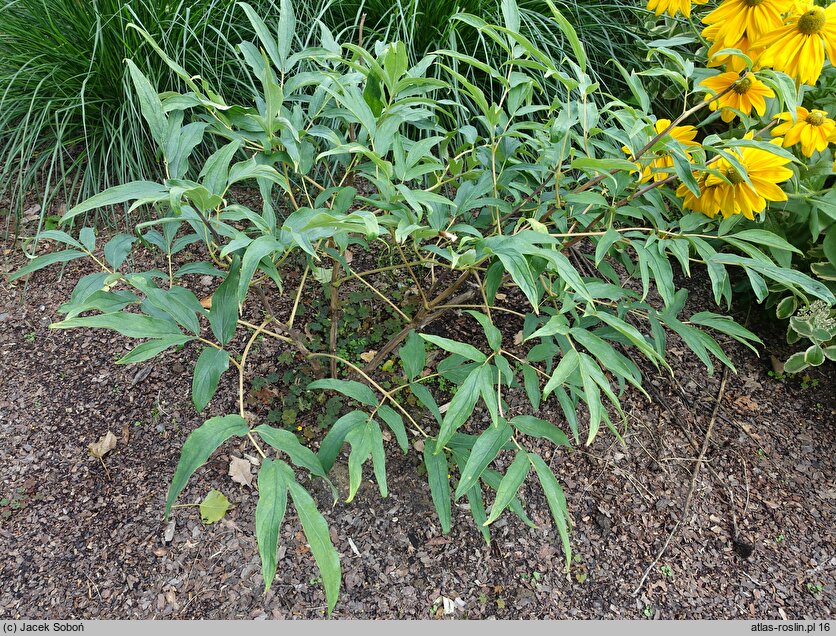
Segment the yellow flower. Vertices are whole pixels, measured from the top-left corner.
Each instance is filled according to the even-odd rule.
[[[730,152],[744,168],[752,185],[747,185],[745,178],[723,157],[713,162],[714,173],[707,173],[697,176],[700,193],[699,197],[694,196],[684,184],[679,185],[676,195],[683,198],[683,207],[700,212],[712,218],[719,212],[726,218],[736,214],[741,214],[754,221],[754,214],[764,210],[768,201],[787,201],[787,195],[777,184],[787,180],[794,174],[786,165],[790,160],[764,149],[752,147],[742,147]],[[745,139],[753,139],[753,132],[745,135]],[[780,144],[782,140],[776,137],[772,143]]]
[[[641,184],[653,180],[654,182],[666,179],[671,173],[664,170],[673,168],[674,164],[673,159],[667,151],[661,151],[649,164],[642,166],[641,162],[636,164],[642,171]],[[700,146],[698,142],[693,141],[697,134],[697,129],[693,126],[687,125],[674,127],[666,134],[684,146]],[[668,119],[658,119],[655,124],[655,136],[663,132],[672,122]],[[628,146],[623,146],[622,150],[628,155],[632,154]],[[691,156],[686,150],[684,154],[690,160]]]
[[[707,29],[702,32],[705,37],[716,42],[718,46],[717,50],[724,48],[740,48],[736,44],[742,37],[746,37],[751,42],[783,26],[782,14],[787,13],[793,5],[793,0],[724,0],[721,4],[702,19],[703,23],[715,26],[714,30]]]
[[[824,64],[826,51],[832,64],[836,67],[836,3],[831,3],[826,9],[805,1],[798,6],[799,12],[789,17],[786,25],[753,42],[753,46],[761,51],[756,63],[758,68],[767,67],[786,73],[801,83],[813,85],[817,82]]]
[[[690,17],[692,1],[690,0],[648,0],[647,9],[654,12],[658,16],[665,12],[674,17],[678,12],[683,14],[686,18]],[[694,4],[704,4],[709,0],[693,0]]]
[[[750,41],[746,34],[741,35],[738,40],[730,44],[726,43],[722,40],[716,38],[721,26],[720,24],[714,24],[705,28],[702,33],[707,39],[714,42],[708,52],[708,67],[715,67],[724,65],[727,71],[732,71],[739,72],[746,68],[746,64],[742,57],[729,54],[716,55],[718,52],[724,49],[739,49],[744,55],[749,55]]]
[[[717,215],[718,207],[714,200],[715,198],[716,188],[708,188],[705,184],[705,175],[695,175],[700,191],[700,197],[695,196],[691,190],[683,183],[677,188],[676,195],[683,199],[683,208],[700,212],[712,218]]]
[[[736,115],[731,109],[733,108],[748,115],[754,110],[760,117],[765,114],[766,106],[765,97],[774,97],[773,91],[750,73],[740,80],[738,72],[725,72],[708,78],[699,84],[708,88],[716,95],[733,87],[718,99],[713,99],[713,95],[706,95],[706,100],[713,100],[709,105],[710,110],[714,111],[721,107],[721,117],[724,122],[731,122]]]
[[[830,141],[836,139],[836,121],[827,117],[828,113],[821,110],[808,111],[805,107],[798,107],[796,113],[796,121],[792,122],[792,114],[788,112],[781,113],[775,117],[785,122],[773,128],[772,136],[783,136],[783,147],[792,146],[800,142],[802,153],[809,158],[815,152],[821,152],[826,149]]]

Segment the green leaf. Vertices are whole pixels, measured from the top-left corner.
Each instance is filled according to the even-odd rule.
[[[331,470],[338,454],[344,443],[346,436],[355,428],[362,425],[369,420],[369,415],[361,411],[354,410],[339,418],[333,425],[319,446],[318,456],[321,464],[326,472]]]
[[[489,515],[484,524],[485,526],[489,525],[499,518],[503,511],[509,506],[527,477],[529,471],[530,463],[526,452],[522,451],[518,451],[513,461],[502,478],[496,490],[496,496]]]
[[[114,270],[118,270],[124,262],[131,250],[132,244],[136,241],[136,237],[128,234],[121,233],[116,235],[108,241],[104,248],[104,256],[108,263],[112,266]]]
[[[568,322],[564,316],[560,315],[551,316],[546,324],[542,327],[536,330],[523,340],[526,341],[536,338],[546,338],[557,334],[561,335],[565,335],[569,333],[569,329]]]
[[[399,413],[387,405],[384,404],[379,407],[378,414],[384,421],[394,434],[401,449],[405,454],[408,450],[408,437],[404,426],[403,419]]]
[[[125,184],[109,188],[75,206],[65,213],[60,220],[62,224],[74,217],[85,212],[98,208],[120,204],[132,200],[148,200],[159,201],[168,197],[168,191],[165,186],[149,181],[134,181]]]
[[[528,415],[520,415],[511,419],[510,423],[523,434],[536,437],[551,440],[556,446],[571,446],[568,437],[560,429],[550,422]]]
[[[388,488],[385,461],[385,452],[383,442],[382,432],[377,422],[373,420],[369,423],[370,431],[371,453],[372,457],[373,469],[380,493],[383,498],[388,497]]]
[[[346,441],[351,445],[351,449],[348,460],[349,480],[349,493],[345,503],[351,503],[355,496],[358,490],[362,480],[362,467],[368,458],[371,452],[371,438],[370,429],[371,421],[368,421],[365,426],[353,428],[346,437]]]
[[[241,258],[234,255],[230,269],[226,277],[212,296],[212,303],[209,315],[209,322],[214,335],[222,345],[226,345],[233,337],[237,328],[237,323],[239,315],[238,290],[238,284]]]
[[[506,250],[497,254],[502,264],[529,301],[534,309],[535,313],[539,313],[539,292],[535,280],[534,275],[525,257],[517,251]]]
[[[255,521],[256,535],[262,566],[262,573],[265,584],[265,595],[269,590],[277,570],[277,551],[280,527],[283,521],[286,510],[288,484],[282,471],[279,467],[281,462],[265,458],[258,474],[258,487],[259,495],[255,513]]]
[[[126,63],[135,88],[135,92],[138,97],[141,112],[147,123],[152,136],[157,145],[162,148],[166,145],[169,128],[167,119],[159,95],[150,82],[132,60],[128,59]]]
[[[512,512],[520,518],[528,527],[533,528],[536,526],[526,513],[519,498],[514,496],[508,506]],[[501,482],[503,476],[498,472],[491,469],[486,469],[482,476],[483,482],[496,492]]]
[[[487,356],[471,345],[442,337],[426,334],[420,334],[420,337],[451,353],[457,354],[463,357],[478,363],[484,362],[487,358]]]
[[[199,313],[205,316],[205,311],[194,293],[183,287],[173,287],[169,290],[165,290],[154,287],[145,286],[140,288],[145,292],[148,303],[170,316],[178,323],[196,335],[200,335],[200,324],[196,314]]]
[[[117,361],[116,364],[126,364],[142,362],[154,357],[163,351],[173,346],[184,344],[194,339],[191,337],[182,335],[150,340],[139,345]]]
[[[609,227],[603,236],[598,239],[595,252],[595,265],[597,267],[615,243],[621,240],[621,234],[611,227]]]
[[[229,368],[229,355],[225,350],[207,346],[202,351],[195,365],[192,386],[192,397],[195,408],[199,413],[204,409],[216,392],[221,375]]]
[[[217,195],[222,195],[226,189],[230,164],[241,145],[241,140],[234,140],[215,151],[206,161],[200,173],[198,178],[202,179],[201,184],[211,193]]]
[[[809,365],[805,359],[805,352],[798,352],[789,357],[789,359],[785,362],[784,367],[785,373],[794,374],[806,369]]]
[[[559,535],[562,542],[566,561],[565,569],[568,573],[572,558],[571,547],[569,541],[569,533],[571,524],[566,501],[563,491],[552,471],[539,455],[532,453],[527,453],[528,459],[534,467],[539,481],[543,489]]]
[[[277,34],[277,46],[279,55],[282,62],[282,70],[287,70],[286,63],[292,47],[293,39],[296,34],[296,20],[293,8],[293,3],[289,0],[281,0],[280,7],[279,23]]]
[[[80,249],[84,249],[84,246],[77,240],[65,232],[58,230],[44,230],[37,235],[37,240],[54,240],[71,246]]]
[[[506,421],[502,420],[498,426],[491,426],[481,434],[474,444],[464,470],[463,470],[455,492],[455,498],[458,499],[477,483],[483,472],[494,460],[507,441],[511,438],[513,431]]]
[[[300,443],[295,434],[287,430],[274,428],[266,424],[262,424],[253,429],[269,446],[286,454],[293,464],[308,471],[313,475],[327,479],[327,473],[319,458],[312,450]]]
[[[378,402],[376,395],[368,386],[359,382],[329,378],[329,379],[316,380],[308,385],[308,390],[316,389],[333,390],[341,393],[368,406],[376,406]]]
[[[486,315],[480,312],[471,310],[466,310],[466,312],[476,319],[482,327],[486,337],[488,344],[492,351],[498,352],[501,346],[502,336],[500,331],[491,321]]]
[[[234,436],[242,437],[248,434],[249,429],[245,420],[238,415],[227,415],[212,417],[190,434],[183,445],[178,463],[168,493],[165,506],[165,519],[169,516],[172,505],[194,472],[207,461],[213,452],[227,440]]]
[[[488,545],[490,542],[490,531],[486,524],[487,518],[483,496],[480,484],[475,484],[466,494],[472,517],[484,539]]]
[[[525,390],[532,407],[535,411],[539,410],[541,396],[540,391],[539,382],[536,370],[531,365],[525,364],[522,366],[522,370]]]
[[[270,255],[275,252],[283,250],[283,245],[271,236],[265,235],[256,239],[251,243],[247,247],[242,260],[242,264],[238,288],[238,300],[240,304],[245,301],[250,283],[257,268],[262,258]]]
[[[569,41],[577,62],[582,72],[586,73],[587,60],[586,53],[574,27],[572,25],[553,4],[551,0],[547,0],[547,3],[559,28]]]
[[[558,387],[562,386],[578,367],[579,363],[579,357],[576,349],[570,349],[561,359],[551,377],[544,388],[543,393],[543,399],[546,399],[550,393]]]
[[[144,315],[121,311],[111,313],[72,318],[50,325],[50,329],[63,329],[83,327],[111,329],[127,337],[134,338],[159,338],[182,335],[176,324],[170,321]]]
[[[823,348],[817,344],[812,344],[804,353],[804,361],[811,366],[818,366],[823,364],[825,358]]]
[[[469,374],[457,390],[452,399],[442,421],[438,437],[437,452],[441,452],[443,447],[456,431],[472,414],[481,391],[481,367],[476,367]]]
[[[449,534],[451,527],[451,504],[450,487],[448,478],[449,470],[446,455],[441,447],[436,448],[437,441],[433,438],[427,438],[424,442],[423,458],[427,471],[429,485],[432,499],[436,509],[442,529],[443,534]]]
[[[404,345],[399,349],[399,354],[404,371],[411,382],[421,374],[426,364],[426,354],[424,340],[419,336],[415,330],[411,330],[405,341]]]
[[[208,493],[200,504],[199,509],[202,522],[208,525],[216,522],[223,518],[229,508],[230,503],[223,493],[215,489]]]
[[[434,398],[428,389],[422,384],[414,382],[410,384],[410,389],[415,396],[425,408],[427,408],[439,424],[442,422],[442,417],[438,406]]]
[[[65,262],[86,256],[85,252],[73,249],[68,249],[43,255],[35,258],[19,270],[8,277],[8,281],[11,282],[31,273],[53,264],[61,262]]]
[[[794,314],[798,306],[797,300],[795,296],[788,296],[779,302],[776,308],[776,317],[779,319],[787,319]]]
[[[325,520],[317,508],[313,499],[304,488],[295,481],[291,481],[288,485],[293,502],[312,553],[319,569],[323,581],[329,616],[335,607],[339,594],[341,578],[341,572],[339,556],[331,541],[329,529]]]
[[[765,230],[755,229],[749,229],[730,235],[719,237],[724,240],[732,238],[749,242],[760,246],[764,246],[776,249],[790,251],[798,254],[802,254],[801,250],[774,233]]]
[[[94,252],[96,243],[95,231],[90,227],[85,227],[80,230],[79,239],[80,241],[89,252]]]

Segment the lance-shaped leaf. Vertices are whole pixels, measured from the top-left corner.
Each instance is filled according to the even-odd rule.
[[[480,312],[471,310],[467,310],[466,312],[476,319],[482,327],[489,345],[493,351],[498,352],[501,346],[502,338],[500,330],[496,327],[486,315]]]
[[[515,498],[529,471],[530,464],[527,454],[523,451],[519,451],[516,455],[514,460],[499,483],[496,492],[496,496],[489,515],[484,524],[486,526],[494,522],[501,514],[512,502]]]
[[[341,572],[339,556],[331,541],[328,525],[323,517],[316,507],[314,500],[303,487],[294,481],[290,481],[288,485],[292,499],[310,548],[321,574],[325,591],[329,616],[335,606],[339,595]]]
[[[192,398],[196,411],[202,411],[213,397],[217,389],[221,375],[229,368],[229,355],[225,350],[207,346],[202,351],[195,365],[192,386]]]
[[[295,434],[287,430],[275,428],[265,424],[257,426],[254,430],[266,443],[275,449],[285,453],[295,465],[306,470],[319,477],[326,478],[326,472],[322,465],[318,456],[311,450],[299,442]]]
[[[404,371],[411,382],[422,373],[426,363],[426,356],[424,340],[412,329],[407,337],[403,346],[399,348],[399,353]]]
[[[50,329],[62,329],[78,327],[104,328],[113,330],[128,338],[159,338],[183,335],[174,322],[140,314],[117,311],[112,313],[72,318],[50,325]]]
[[[443,448],[436,450],[437,441],[432,438],[426,438],[424,444],[423,458],[427,472],[431,496],[437,512],[443,533],[448,534],[451,528],[451,504],[450,488],[448,477],[449,472],[446,454],[443,452]]]
[[[126,184],[115,186],[89,198],[72,208],[63,215],[60,222],[64,223],[75,216],[94,209],[123,203],[133,200],[159,201],[168,198],[168,189],[160,184],[147,181],[134,181]]]
[[[552,423],[532,416],[524,415],[520,415],[511,419],[511,424],[518,430],[527,435],[547,439],[559,446],[571,446],[568,438],[563,432]]]
[[[43,268],[56,263],[68,261],[85,256],[85,252],[74,249],[68,249],[43,255],[35,258],[19,270],[10,275],[8,279],[11,282],[26,275]]]
[[[165,505],[165,519],[169,516],[172,505],[185,486],[191,476],[200,466],[204,464],[215,450],[228,439],[234,436],[244,437],[249,431],[246,421],[240,415],[227,415],[212,417],[188,436],[181,450],[180,458],[171,483]]]
[[[579,366],[579,357],[576,349],[570,349],[562,358],[551,377],[544,388],[543,393],[544,400],[553,391],[557,388],[562,386],[566,381]]]
[[[311,382],[308,386],[308,390],[312,389],[335,390],[368,406],[376,406],[378,401],[373,391],[367,386],[359,382],[336,379],[324,379]]]
[[[378,414],[384,421],[394,434],[401,449],[405,454],[408,450],[408,437],[404,426],[403,419],[399,413],[387,405],[383,404],[378,410]]]
[[[383,442],[382,432],[378,423],[374,419],[369,424],[370,430],[371,452],[373,465],[373,469],[380,493],[383,498],[388,497],[388,487],[385,462],[385,452]]]
[[[154,357],[165,350],[173,346],[185,344],[195,338],[187,336],[179,335],[150,340],[139,345],[117,361],[117,364],[125,364],[141,362]]]
[[[281,251],[284,247],[272,236],[264,235],[251,242],[247,247],[242,260],[242,264],[238,288],[238,299],[240,303],[243,303],[246,297],[250,283],[261,259],[277,251]]]
[[[262,573],[265,584],[265,595],[269,590],[277,570],[277,553],[279,530],[284,518],[286,509],[288,484],[284,473],[280,467],[283,462],[265,457],[258,474],[258,487],[259,495],[255,515],[256,536],[262,565]]]
[[[362,467],[370,455],[372,442],[371,437],[370,422],[364,426],[355,428],[348,433],[346,440],[351,446],[351,450],[348,461],[349,479],[349,493],[345,503],[350,503],[358,491],[362,478]]]
[[[327,472],[332,468],[338,454],[343,445],[347,435],[354,429],[368,421],[369,415],[362,411],[355,410],[339,418],[334,424],[326,435],[320,445],[318,456],[323,468]]]
[[[112,237],[104,247],[104,254],[107,261],[116,271],[124,262],[130,252],[132,244],[137,240],[136,237],[128,234],[121,233]]]
[[[486,355],[471,345],[445,338],[428,334],[420,334],[420,337],[451,353],[457,354],[463,357],[481,364],[487,359]]]
[[[224,280],[212,296],[212,303],[209,315],[209,321],[214,335],[221,344],[225,345],[231,340],[235,333],[239,314],[238,291],[238,284],[240,268],[240,260],[239,256],[234,256],[229,272]]]
[[[439,453],[443,447],[461,425],[469,418],[473,411],[480,394],[482,367],[475,367],[456,391],[450,403],[441,425],[435,453]]]
[[[566,571],[568,571],[572,556],[571,547],[569,542],[570,520],[565,496],[562,489],[553,473],[539,455],[529,452],[527,456],[533,466],[543,489],[559,535],[562,542],[566,559]]]
[[[513,430],[503,418],[497,426],[491,426],[481,434],[474,444],[467,462],[459,480],[455,493],[455,498],[458,499],[477,483],[483,472],[494,460],[504,445],[511,437]]]

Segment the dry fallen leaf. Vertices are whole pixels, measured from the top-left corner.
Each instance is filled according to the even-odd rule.
[[[89,444],[88,448],[91,455],[97,458],[101,459],[109,452],[115,448],[117,442],[117,438],[112,432],[108,431],[105,435],[100,438],[97,442]]]
[[[234,482],[251,487],[253,476],[251,472],[251,463],[247,460],[233,456],[231,459],[228,473]]]
[[[368,363],[372,361],[377,353],[377,351],[375,350],[370,350],[370,351],[362,353],[361,353],[359,357],[365,362]]]
[[[210,295],[200,300],[200,303],[203,308],[207,309],[211,309],[212,303],[212,296]]]
[[[734,404],[742,408],[752,411],[757,411],[759,407],[758,403],[753,400],[745,395],[743,395],[734,400]]]

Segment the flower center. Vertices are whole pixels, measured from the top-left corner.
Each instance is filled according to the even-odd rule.
[[[747,93],[750,89],[752,85],[752,80],[747,76],[742,79],[735,82],[733,91],[738,94],[743,94]]]
[[[800,32],[806,35],[812,35],[820,32],[826,24],[826,16],[823,8],[816,6],[802,15],[798,20],[797,27]]]
[[[745,0],[745,4],[750,7],[752,7],[760,5],[765,0]]]
[[[744,182],[743,177],[733,168],[727,168],[725,175],[726,177],[732,185],[737,185]]]
[[[820,126],[824,124],[828,114],[824,111],[818,110],[812,110],[809,114],[805,120],[805,122],[813,126]]]

